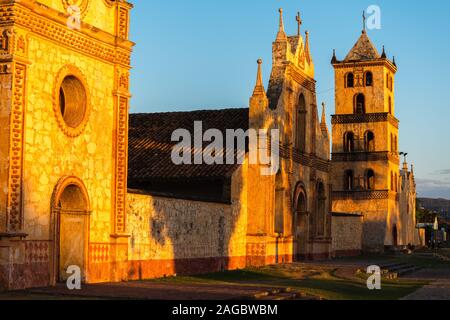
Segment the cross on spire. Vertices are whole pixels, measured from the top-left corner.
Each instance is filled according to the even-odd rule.
[[[367,31],[366,30],[366,20],[365,11],[363,11],[363,16],[362,14],[363,20],[363,32]]]
[[[300,12],[297,12],[296,20],[298,25],[298,31],[297,35],[300,36],[301,32],[301,28],[302,22],[300,14]]]

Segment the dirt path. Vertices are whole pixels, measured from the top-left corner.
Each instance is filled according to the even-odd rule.
[[[424,269],[410,275],[406,277],[407,279],[428,280],[432,282],[428,285],[405,297],[401,300],[450,300],[450,269]]]
[[[411,294],[401,299],[402,300],[450,300],[450,280],[439,280],[418,290]]]

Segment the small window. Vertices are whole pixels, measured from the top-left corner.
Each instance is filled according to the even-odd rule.
[[[352,73],[348,73],[346,76],[346,87],[349,88],[353,88],[354,86],[354,74]]]
[[[391,139],[390,137],[391,141],[390,144],[391,142],[391,152],[395,152],[394,143],[394,137],[392,133],[391,134]]]
[[[344,135],[344,152],[354,152],[355,150],[355,142],[354,133],[352,132],[346,132]]]
[[[389,114],[393,115],[392,114],[392,99],[390,96],[388,100]]]
[[[375,137],[373,132],[371,131],[367,131],[365,135],[365,151],[368,152],[374,152],[375,150]]]
[[[354,113],[357,114],[365,114],[365,99],[364,95],[360,93],[355,96],[354,103]]]
[[[352,170],[348,170],[345,172],[344,179],[344,190],[349,191],[354,189],[354,174]]]
[[[296,147],[299,151],[303,153],[306,152],[306,135],[307,115],[306,102],[305,98],[303,94],[300,94],[297,109],[296,129],[295,136],[296,136],[295,143]]]
[[[390,181],[391,183],[390,190],[393,191],[394,191],[394,175],[392,171],[391,172],[391,177]]]
[[[373,76],[372,72],[366,72],[365,75],[365,85],[371,87],[369,86],[373,86]]]
[[[374,190],[375,188],[375,174],[373,170],[372,169],[368,169],[366,173],[366,189],[369,190]]]

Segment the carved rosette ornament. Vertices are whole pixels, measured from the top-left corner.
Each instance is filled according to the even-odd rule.
[[[84,17],[87,12],[88,9],[90,4],[90,0],[62,0],[63,5],[66,12],[70,6],[77,6],[80,10],[81,16]]]

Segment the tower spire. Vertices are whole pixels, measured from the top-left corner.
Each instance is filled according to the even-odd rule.
[[[301,30],[302,21],[301,19],[300,12],[297,12],[296,20],[297,22],[298,27],[297,34],[300,38]]]
[[[310,52],[309,35],[309,31],[305,31],[305,50],[306,58],[309,64],[312,60]]]
[[[287,38],[284,28],[283,15],[283,10],[281,7],[279,10],[280,17],[279,20],[279,30],[277,36],[277,40],[286,40]]]
[[[385,52],[385,47],[383,44],[381,58],[385,59],[386,57],[387,59],[386,50]]]
[[[256,96],[265,95],[265,90],[262,79],[262,70],[261,66],[263,62],[262,59],[258,59],[257,61],[258,67],[256,83],[253,94],[253,96]]]
[[[327,132],[328,130],[326,122],[326,106],[325,102],[322,102],[322,111],[321,124],[320,124],[322,131],[326,131]]]
[[[331,62],[332,64],[337,62],[338,61],[336,55],[336,51],[337,50],[333,49],[333,54]]]

